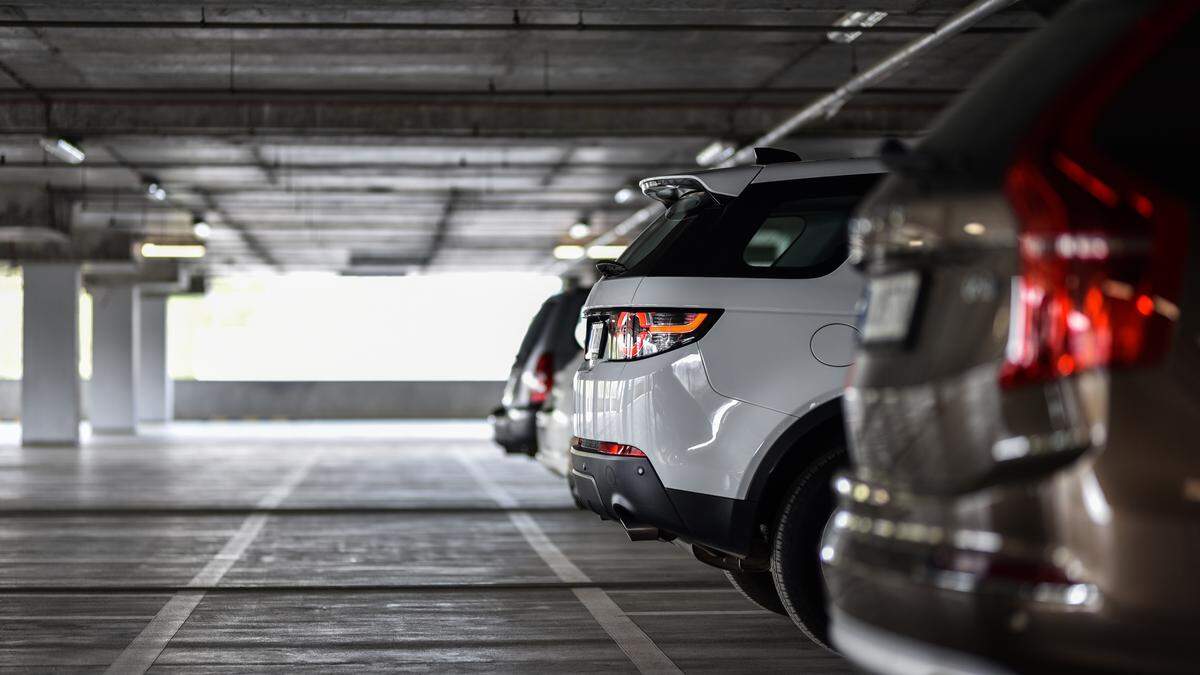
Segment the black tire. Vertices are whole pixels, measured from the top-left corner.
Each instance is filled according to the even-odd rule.
[[[772,574],[769,570],[759,571],[734,571],[724,570],[725,575],[733,586],[737,590],[746,598],[761,608],[785,616],[789,616],[776,590]]]
[[[828,636],[828,619],[825,587],[819,556],[821,537],[835,505],[831,482],[835,472],[846,465],[846,452],[841,446],[826,451],[804,469],[791,486],[780,509],[773,535],[771,570],[781,603],[795,624],[814,642],[832,651]]]

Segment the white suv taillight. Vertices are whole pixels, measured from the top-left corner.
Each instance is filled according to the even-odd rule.
[[[710,328],[720,314],[717,310],[646,308],[605,310],[588,314],[589,323],[604,322],[604,332],[596,337],[603,340],[603,345],[589,345],[589,353],[595,353],[600,358],[613,361],[627,361],[656,355],[696,341]]]
[[[1093,139],[1097,122],[1107,103],[1167,40],[1158,26],[1176,26],[1181,23],[1153,21],[1139,26],[1127,42],[1059,99],[1023,142],[1005,177],[1005,192],[1019,221],[1020,276],[1014,282],[1009,340],[999,382],[1006,388],[1055,379],[1093,368],[1154,363],[1166,354],[1178,307],[1187,242],[1188,212],[1184,201],[1119,165],[1097,148]]]

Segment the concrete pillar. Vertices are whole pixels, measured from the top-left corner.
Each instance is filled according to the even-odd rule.
[[[79,442],[79,425],[81,413],[79,365],[79,336],[78,313],[81,284],[81,271],[78,263],[25,263],[23,267],[23,373],[21,393],[21,418],[22,444],[28,446],[56,445],[77,446]]]
[[[174,397],[173,382],[167,373],[167,296],[143,294],[141,299],[140,338],[139,385],[137,395],[138,415],[139,421],[156,422],[166,422],[173,418]]]
[[[138,324],[140,309],[139,291],[136,285],[126,281],[90,287],[93,300],[93,369],[89,393],[88,408],[92,431],[100,433],[136,433],[137,417],[138,354],[140,338]]]

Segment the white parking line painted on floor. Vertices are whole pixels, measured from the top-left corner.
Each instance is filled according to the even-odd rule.
[[[642,674],[674,674],[683,672],[670,659],[616,604],[603,589],[593,588],[582,588],[572,590],[575,595]]]
[[[0,622],[18,622],[22,621],[43,622],[54,622],[58,621],[71,622],[94,621],[98,622],[119,621],[135,621],[148,619],[146,615],[83,615],[63,614],[61,615],[10,615],[0,616]]]
[[[640,595],[657,594],[699,594],[703,593],[732,594],[741,596],[741,593],[732,588],[721,588],[693,589],[689,588],[677,589],[639,589],[635,590],[631,589],[615,589],[607,591],[611,594],[636,594]]]
[[[478,466],[476,462],[465,456],[460,452],[455,452],[454,457],[459,463],[476,482],[488,497],[494,501],[500,507],[506,509],[513,509],[519,507],[519,502],[505,489],[497,483]]]
[[[186,621],[205,596],[204,591],[181,591],[173,596],[106,670],[106,674],[145,673],[154,663],[170,641]],[[208,587],[216,585],[244,553],[266,523],[267,515],[259,513],[248,516],[219,552],[188,582],[188,586]],[[307,475],[317,458],[317,453],[312,453],[257,502],[257,509],[277,508]]]
[[[554,544],[549,539],[540,527],[526,511],[509,512],[509,518],[521,533],[530,545],[564,583],[590,583],[590,578],[581,570]]]
[[[772,615],[771,612],[764,610],[649,610],[647,611],[632,611],[624,613],[628,616],[692,616],[715,615]]]
[[[640,629],[620,608],[602,588],[575,588],[573,593],[641,673],[658,675],[675,674],[682,672],[645,632]],[[572,562],[549,538],[527,511],[510,511],[509,518],[531,547],[564,583],[591,583],[590,578]],[[519,506],[519,502],[502,486],[496,482],[474,462],[456,452],[455,457],[480,486],[483,491],[501,507],[511,509]]]

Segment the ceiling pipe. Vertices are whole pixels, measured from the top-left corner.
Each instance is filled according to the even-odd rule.
[[[942,44],[984,18],[1013,4],[1017,0],[978,0],[959,13],[951,17],[931,33],[922,36],[904,46],[850,80],[837,89],[815,101],[747,146],[740,149],[720,166],[732,166],[753,161],[755,147],[768,147],[785,138],[798,128],[813,121],[832,117],[843,107],[848,100],[872,85],[886,78],[906,66],[913,58]]]
[[[832,92],[818,99],[734,154],[719,166],[726,167],[754,161],[754,147],[770,146],[789,135],[799,128],[814,121],[833,117],[856,94],[900,70],[916,57],[941,45],[954,36],[964,32],[976,23],[1013,4],[1017,0],[977,0],[939,25],[935,30],[912,41],[846,82]],[[587,246],[610,244],[645,225],[662,209],[656,204],[641,209],[617,225],[592,240]],[[552,269],[555,273],[562,274],[588,260],[583,258],[556,264]]]

